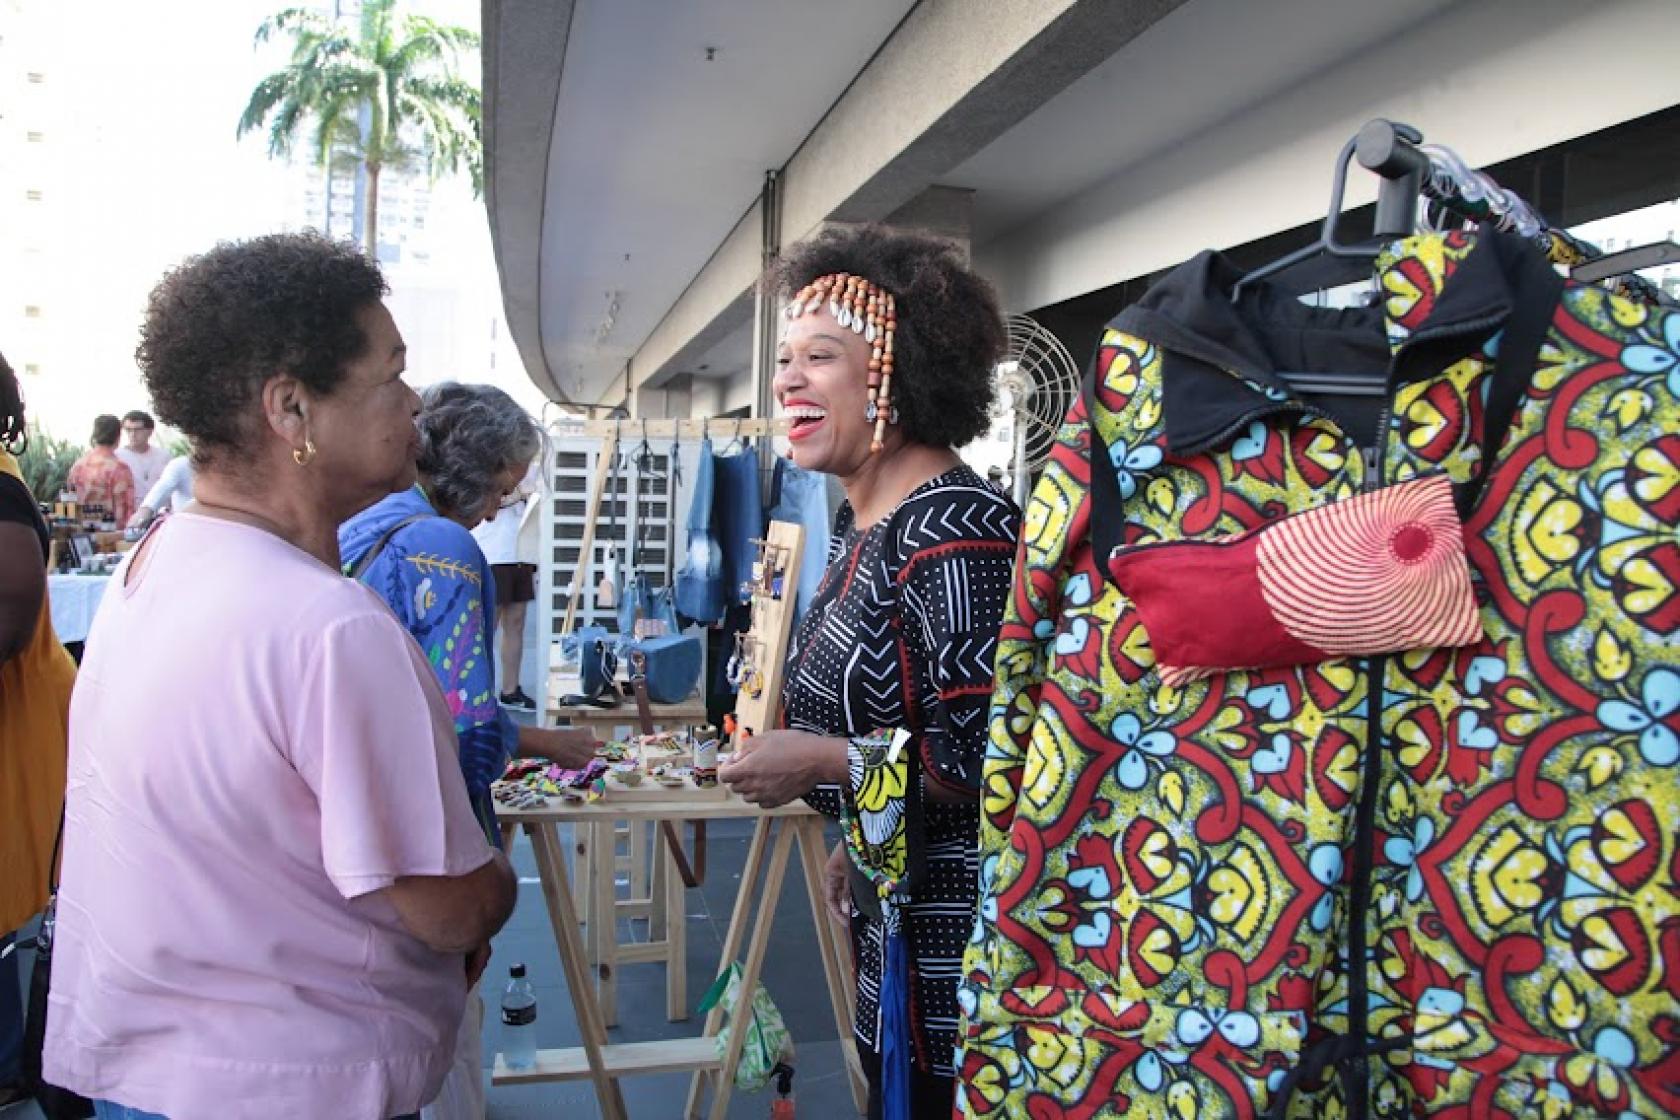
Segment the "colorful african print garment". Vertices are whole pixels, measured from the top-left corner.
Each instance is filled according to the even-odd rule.
[[[903,749],[912,736],[907,731],[884,731],[853,739],[848,748],[848,783],[839,807],[844,841],[855,870],[864,876],[880,910],[884,950],[880,976],[879,1095],[881,1120],[912,1120],[912,1028],[910,1024],[910,960],[902,909],[912,899],[915,880],[925,866],[919,850],[922,838],[919,762],[911,751]]]
[[[1422,235],[1393,245],[1376,263],[1382,307],[1323,312],[1261,287],[1231,303],[1237,268],[1215,253],[1188,261],[1112,324],[1026,513],[1024,551],[1000,645],[983,795],[980,917],[965,960],[961,1114],[970,1117],[1501,1117],[1668,1116],[1680,1111],[1680,655],[1680,314],[1560,280],[1539,254],[1513,236]],[[1210,540],[1437,471],[1464,497],[1464,538],[1483,634],[1475,643],[1228,673],[1166,685],[1135,603],[1115,585],[1112,550]],[[1364,433],[1337,420],[1334,402],[1294,394],[1278,369],[1386,372],[1390,395]],[[1223,587],[1198,590],[1210,619],[1227,607]],[[1114,508],[1092,512],[1104,489]]]
[[[383,598],[418,644],[435,672],[454,720],[464,778],[474,810],[491,843],[500,846],[501,838],[490,788],[517,749],[517,728],[497,703],[494,657],[495,588],[486,559],[468,529],[437,514],[418,486],[391,495],[344,523],[339,530],[341,559],[348,574],[387,532],[395,528],[385,547],[361,575],[362,581]]]

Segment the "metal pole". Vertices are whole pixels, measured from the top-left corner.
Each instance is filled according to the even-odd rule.
[[[775,351],[777,343],[776,293],[762,283],[755,285],[754,304],[754,349],[753,354],[754,416],[772,418],[775,408],[773,385]],[[779,171],[766,171],[761,195],[761,277],[767,274],[779,256],[781,245],[781,183]],[[772,440],[767,437],[759,442],[758,452],[766,486],[775,455]]]
[[[1015,409],[1014,421],[1012,466],[1011,479],[1014,499],[1018,509],[1025,510],[1029,496],[1031,473],[1027,467],[1026,458],[1027,445],[1024,407],[1019,406]]]

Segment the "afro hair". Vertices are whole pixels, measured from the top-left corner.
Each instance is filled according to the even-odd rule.
[[[894,296],[898,323],[894,341],[895,368],[891,391],[901,431],[911,442],[940,447],[963,447],[991,426],[990,410],[995,396],[994,369],[1006,350],[1007,336],[994,288],[966,265],[956,245],[933,237],[872,226],[830,226],[817,236],[790,247],[773,268],[770,279],[778,295],[788,299],[816,278],[837,272],[862,276]]]

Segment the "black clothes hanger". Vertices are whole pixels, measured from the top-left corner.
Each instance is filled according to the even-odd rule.
[[[1416,128],[1376,118],[1345,144],[1336,160],[1330,200],[1318,240],[1246,274],[1232,287],[1232,302],[1238,302],[1246,289],[1265,279],[1293,269],[1308,283],[1302,290],[1331,287],[1369,276],[1370,263],[1387,243],[1413,232],[1416,202],[1430,164],[1415,145],[1423,136]],[[1371,239],[1345,243],[1338,238],[1337,226],[1342,216],[1348,167],[1354,159],[1381,178]],[[1380,397],[1388,393],[1383,375],[1364,372],[1300,372],[1279,370],[1277,375],[1299,394]],[[1316,258],[1322,260],[1319,268],[1299,268]]]
[[[1413,213],[1430,162],[1414,145],[1423,138],[1416,128],[1378,118],[1366,124],[1342,149],[1336,161],[1329,207],[1318,240],[1246,274],[1233,286],[1232,299],[1236,303],[1246,288],[1322,255],[1344,260],[1370,261],[1392,239],[1413,232]],[[1357,156],[1362,166],[1381,177],[1372,239],[1347,244],[1337,238],[1337,226],[1341,217],[1349,164]]]

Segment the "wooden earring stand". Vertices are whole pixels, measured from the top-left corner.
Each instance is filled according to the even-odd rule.
[[[754,566],[751,606],[751,624],[742,647],[749,650],[763,686],[754,696],[743,687],[738,694],[734,717],[736,725],[730,741],[731,750],[739,749],[746,738],[777,727],[780,699],[785,677],[786,661],[796,604],[798,579],[804,544],[804,527],[794,523],[772,521],[759,545],[759,557]]]

